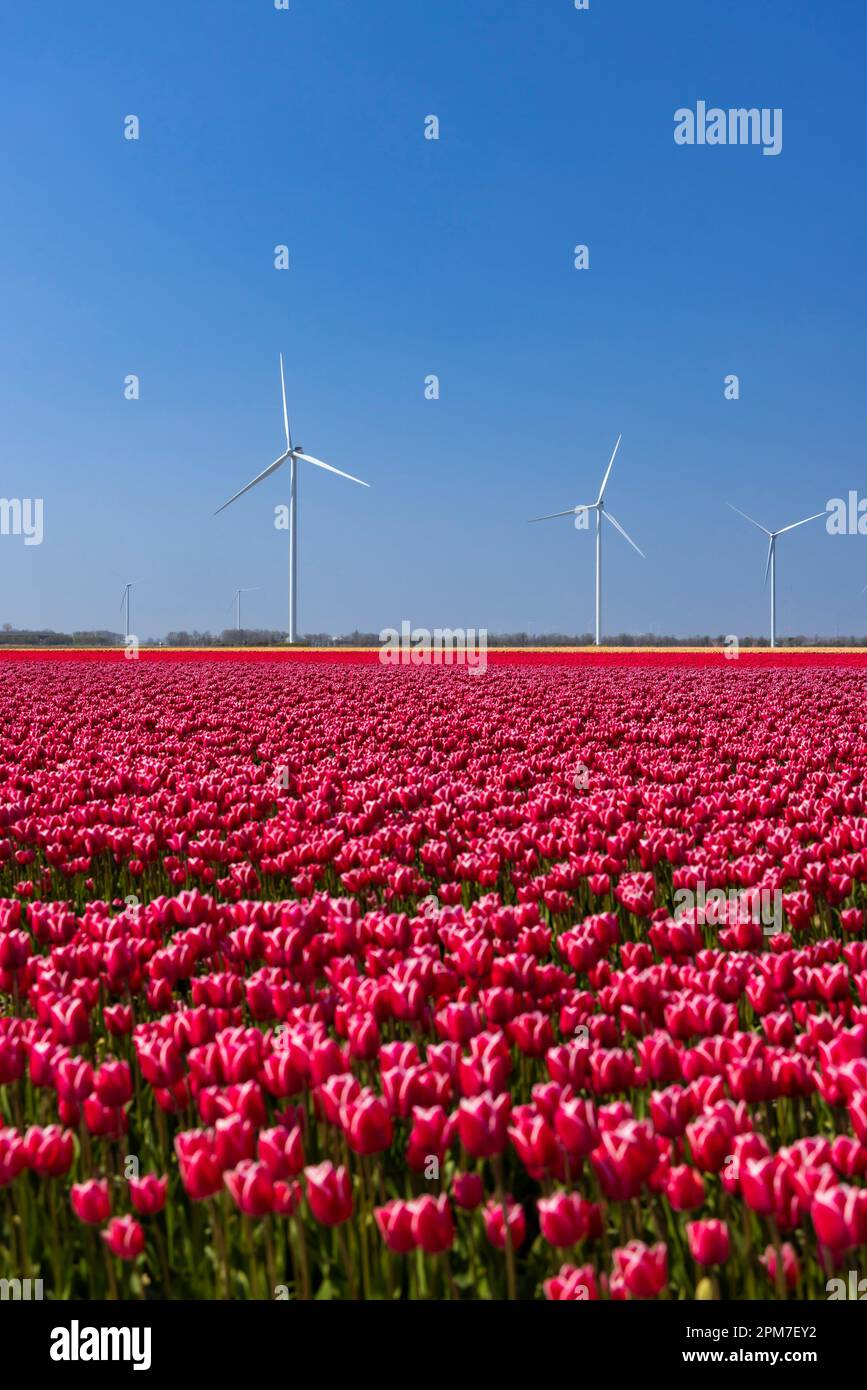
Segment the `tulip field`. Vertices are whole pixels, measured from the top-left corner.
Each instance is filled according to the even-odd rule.
[[[704,1300],[828,1298],[829,1281],[867,1274],[867,671],[853,662],[683,660],[492,661],[485,673],[255,654],[128,660],[113,652],[95,659],[0,659],[0,1279],[41,1279],[46,1299]]]

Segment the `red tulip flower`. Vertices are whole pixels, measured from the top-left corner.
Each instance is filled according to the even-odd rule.
[[[26,1152],[24,1144],[17,1131],[12,1128],[1,1128],[0,1133],[0,1189],[14,1181],[26,1166]]]
[[[458,1131],[461,1143],[467,1153],[476,1158],[489,1157],[503,1152],[506,1147],[511,1106],[510,1098],[506,1092],[495,1097],[489,1093],[485,1092],[477,1096],[461,1101],[458,1110]]]
[[[791,1244],[787,1242],[782,1245],[782,1268],[785,1285],[789,1290],[795,1289],[800,1279],[800,1264],[796,1252]],[[768,1245],[760,1258],[760,1262],[765,1268],[771,1281],[776,1285],[778,1266],[777,1252],[773,1245]]]
[[[302,1189],[298,1182],[289,1182],[281,1180],[274,1180],[273,1185],[272,1210],[274,1214],[286,1217],[292,1216],[297,1210],[302,1199]]]
[[[44,1128],[34,1126],[26,1131],[24,1142],[28,1165],[38,1176],[52,1178],[62,1176],[68,1172],[72,1164],[74,1152],[74,1143],[72,1133],[57,1126],[51,1125]]]
[[[213,1196],[223,1188],[223,1170],[217,1162],[214,1152],[206,1147],[192,1153],[186,1158],[179,1158],[179,1165],[182,1183],[188,1196],[193,1200],[200,1201]]]
[[[667,1266],[667,1250],[664,1244],[658,1243],[651,1247],[638,1240],[633,1240],[623,1247],[614,1250],[615,1267],[629,1293],[635,1298],[656,1298],[666,1285],[668,1275]]]
[[[87,1224],[100,1225],[109,1218],[110,1210],[109,1188],[107,1180],[92,1179],[80,1184],[73,1184],[70,1193],[72,1207],[79,1220]]]
[[[337,1226],[348,1220],[352,1214],[353,1204],[351,1182],[348,1170],[342,1166],[335,1169],[331,1162],[325,1162],[305,1169],[307,1199],[314,1218],[321,1224],[328,1226]]]
[[[304,1158],[303,1137],[300,1127],[296,1125],[290,1128],[278,1127],[260,1130],[257,1140],[258,1156],[274,1180],[286,1180],[296,1177],[304,1168]]]
[[[397,1254],[405,1254],[416,1248],[416,1241],[413,1232],[413,1212],[411,1203],[396,1199],[374,1210],[375,1220],[388,1249]]]
[[[438,1197],[428,1194],[422,1195],[410,1203],[412,1237],[416,1245],[429,1254],[439,1254],[451,1247],[455,1235],[453,1219],[447,1196],[444,1192]]]
[[[484,1221],[487,1238],[497,1249],[505,1249],[506,1241],[506,1220],[512,1248],[518,1251],[524,1243],[526,1236],[526,1219],[523,1207],[513,1201],[511,1195],[507,1195],[505,1200],[506,1216],[505,1220],[503,1205],[499,1200],[492,1200],[487,1203],[484,1210]]]
[[[141,1253],[145,1245],[145,1234],[140,1224],[131,1215],[124,1215],[112,1219],[101,1235],[113,1255],[125,1261],[131,1261]]]
[[[778,1169],[778,1161],[771,1156],[757,1159],[747,1158],[741,1165],[739,1177],[741,1190],[744,1200],[751,1209],[761,1215],[766,1216],[772,1214],[777,1208],[777,1194],[775,1181]]]
[[[684,1164],[671,1168],[664,1189],[672,1209],[679,1212],[692,1210],[702,1205],[705,1197],[704,1183],[699,1173],[688,1165]]]
[[[541,1233],[546,1242],[555,1247],[569,1247],[578,1243],[585,1236],[587,1229],[586,1202],[578,1194],[561,1192],[547,1198],[540,1198],[537,1203]]]
[[[95,1089],[98,1098],[105,1107],[117,1107],[125,1105],[132,1099],[133,1091],[132,1077],[128,1063],[115,1059],[105,1059],[95,1076]]]
[[[812,1202],[810,1212],[816,1235],[819,1241],[833,1251],[844,1250],[860,1243],[861,1230],[858,1215],[860,1203],[859,1190],[842,1185],[828,1187],[816,1194]]]
[[[67,1057],[59,1061],[55,1069],[55,1083],[58,1095],[62,1101],[73,1102],[82,1101],[92,1093],[94,1082],[93,1069],[87,1061],[78,1057]]]
[[[598,1301],[599,1295],[595,1272],[591,1266],[576,1267],[567,1264],[562,1266],[558,1274],[544,1283],[544,1291],[547,1299],[553,1301]]]
[[[711,1266],[725,1263],[729,1257],[730,1249],[730,1239],[728,1227],[725,1222],[717,1219],[710,1219],[685,1223],[690,1251],[695,1262],[703,1266]]]
[[[168,1183],[168,1177],[159,1177],[154,1174],[147,1174],[139,1178],[129,1178],[130,1199],[136,1211],[142,1216],[152,1216],[164,1209]]]
[[[482,1203],[484,1196],[484,1188],[481,1177],[476,1173],[455,1173],[451,1188],[453,1200],[458,1207],[468,1211],[474,1210]]]
[[[391,1116],[383,1098],[367,1091],[341,1107],[340,1118],[349,1146],[354,1152],[367,1155],[381,1152],[390,1146],[393,1132]]]
[[[849,1099],[848,1108],[853,1130],[861,1144],[867,1146],[867,1089],[855,1092]]]
[[[269,1213],[273,1208],[274,1201],[273,1180],[265,1164],[251,1160],[244,1160],[234,1169],[224,1173],[224,1181],[237,1207],[245,1216],[260,1217]]]

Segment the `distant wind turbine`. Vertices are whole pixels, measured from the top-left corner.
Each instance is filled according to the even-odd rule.
[[[216,516],[244,494],[266,478],[286,462],[290,463],[289,573],[289,642],[294,643],[297,639],[297,530],[298,508],[297,485],[297,462],[302,460],[365,487],[369,484],[336,468],[329,464],[302,451],[300,447],[292,445],[288,414],[282,353],[280,353],[280,364],[283,416],[287,447],[284,453],[217,509]]]
[[[596,510],[596,594],[595,617],[595,645],[601,645],[601,610],[602,594],[601,571],[601,549],[602,521],[603,515],[638,553],[643,558],[647,558],[610,511],[606,510],[604,504],[604,493],[622,437],[619,435],[602,481],[597,500],[590,504],[581,504],[561,512],[531,519],[531,523],[572,515],[576,516]]]
[[[125,584],[120,605],[120,611],[126,610],[125,627],[125,636],[128,640],[130,633],[130,600],[131,590],[134,585],[142,582],[142,579],[134,581],[130,581]]]
[[[240,597],[242,593],[247,593],[261,590],[261,586],[250,586],[252,587],[239,588],[234,592],[233,599],[236,605],[236,628],[239,633],[241,630],[241,608]]]
[[[776,539],[781,535],[820,517],[827,515],[826,511],[815,514],[776,531],[770,531],[740,509],[729,502],[731,508],[758,529],[768,536],[769,544],[765,574],[766,585],[770,574],[770,642],[773,649],[776,645]]]

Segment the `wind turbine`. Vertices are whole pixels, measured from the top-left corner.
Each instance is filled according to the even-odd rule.
[[[770,616],[771,648],[776,647],[776,541],[778,536],[826,515],[827,511],[820,512],[776,531],[770,531],[740,509],[729,503],[730,508],[768,536],[769,544],[765,574],[765,583],[767,583],[769,572],[771,581],[770,600]]]
[[[262,481],[288,461],[290,465],[289,572],[289,641],[293,644],[297,639],[297,524],[298,516],[297,471],[298,460],[302,460],[365,487],[369,484],[336,468],[329,464],[302,451],[299,447],[292,444],[288,415],[282,352],[280,353],[280,366],[283,415],[287,449],[271,464],[217,509],[216,516],[245,493]]]
[[[128,639],[130,634],[130,596],[132,587],[143,581],[141,579],[134,581],[130,581],[125,584],[120,605],[120,612],[126,608],[125,631],[125,638]]]
[[[236,604],[236,628],[239,633],[241,630],[241,609],[240,598],[241,594],[260,590],[261,586],[250,586],[252,587],[239,588],[234,592],[233,599]]]
[[[531,523],[571,515],[577,516],[595,510],[596,514],[596,593],[595,616],[595,645],[601,645],[601,550],[602,521],[603,515],[638,553],[643,558],[647,558],[610,511],[606,510],[604,504],[604,493],[622,437],[619,435],[602,481],[597,499],[594,503],[578,505],[565,511],[531,519]]]

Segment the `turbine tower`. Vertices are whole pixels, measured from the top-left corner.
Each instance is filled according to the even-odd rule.
[[[131,590],[134,585],[143,582],[140,580],[126,582],[124,587],[120,607],[120,611],[126,610],[125,623],[125,639],[128,640],[130,633],[130,602]]]
[[[240,634],[241,628],[241,605],[240,598],[241,594],[260,590],[261,586],[253,586],[249,587],[236,589],[233,595],[233,600],[236,605],[236,629]]]
[[[579,505],[561,512],[531,519],[531,523],[572,515],[577,517],[595,510],[596,516],[596,582],[595,605],[595,645],[600,647],[602,638],[601,632],[602,582],[601,560],[602,540],[602,522],[603,516],[623,536],[642,558],[647,558],[610,511],[605,509],[604,500],[605,489],[623,436],[619,435],[602,481],[598,496],[594,503]]]
[[[781,535],[820,517],[827,515],[827,511],[820,512],[776,531],[770,531],[740,509],[729,502],[731,508],[769,537],[769,543],[765,574],[765,584],[770,573],[770,644],[773,649],[776,645],[776,539]]]
[[[282,353],[280,357],[280,369],[283,415],[287,449],[272,463],[235,494],[214,513],[217,515],[248,491],[262,481],[288,461],[290,465],[289,565],[289,643],[297,642],[297,599],[298,595],[297,574],[297,538],[298,516],[297,477],[298,461],[302,460],[365,487],[369,484],[332,466],[325,462],[302,451],[299,446],[293,446],[289,424]]]

